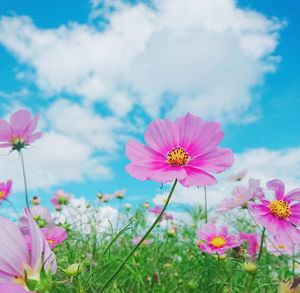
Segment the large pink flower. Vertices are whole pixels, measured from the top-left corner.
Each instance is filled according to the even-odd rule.
[[[249,210],[254,214],[256,221],[265,227],[267,231],[275,237],[278,241],[280,243],[287,245],[297,245],[300,241],[300,231],[294,226],[300,226],[300,189],[295,189],[284,195],[285,189],[284,183],[277,179],[267,182],[267,188],[275,191],[275,200],[270,202],[263,197],[260,200],[261,203],[250,202],[248,206]],[[291,203],[296,202],[295,205]]]
[[[0,202],[5,199],[7,198],[11,191],[12,181],[13,180],[9,180],[5,183],[0,183]]]
[[[224,148],[218,148],[223,138],[224,134],[219,123],[214,121],[206,122],[202,122],[202,119],[191,114],[187,113],[184,117],[177,118],[174,123],[167,119],[164,120],[158,119],[151,122],[144,136],[145,140],[149,147],[135,141],[129,141],[126,146],[126,155],[132,162],[125,168],[131,175],[139,180],[152,180],[163,183],[170,182],[177,178],[182,185],[188,187],[193,185],[198,186],[203,186],[215,184],[217,179],[207,172],[219,173],[229,168],[233,162],[233,155],[230,149]]]
[[[1,144],[0,143],[0,147],[12,147],[13,150],[19,150],[33,142],[37,139],[41,137],[42,132],[38,132],[34,133],[37,126],[39,115],[37,115],[32,119],[30,112],[27,110],[22,109],[12,114],[10,118],[10,123],[0,117],[0,142],[5,142]]]
[[[17,227],[12,221],[0,215],[0,284],[5,284],[4,287],[9,286],[7,283],[19,284],[28,289],[25,278],[25,272],[28,279],[30,280],[34,280],[38,283],[40,280],[40,273],[43,266],[47,273],[50,269],[53,274],[56,270],[56,262],[55,257],[43,235],[36,223],[31,217],[27,209],[25,209],[25,213],[21,222],[22,223],[21,227]],[[17,286],[13,289],[19,290]]]
[[[41,228],[41,230],[51,249],[55,248],[57,245],[64,241],[67,237],[68,236],[66,231],[63,227],[57,226],[55,226],[51,231],[47,228]]]
[[[204,225],[203,229],[196,232],[199,238],[198,245],[201,251],[211,254],[216,253],[216,252],[220,255],[222,255],[230,248],[236,247],[242,245],[238,235],[234,234],[228,236],[228,227],[225,225],[221,226],[218,231],[216,225],[212,223],[209,223]]]

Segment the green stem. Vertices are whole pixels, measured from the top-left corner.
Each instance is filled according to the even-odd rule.
[[[293,257],[292,266],[292,275],[294,279],[295,277],[295,246],[293,246],[292,251],[292,259]]]
[[[219,277],[220,269],[220,259],[218,254],[217,272],[217,276],[215,286],[215,291],[216,293],[220,292],[218,290]]]
[[[260,248],[258,257],[256,261],[258,262],[260,259],[262,255],[263,248],[263,244],[265,233],[265,228],[263,228],[262,233],[260,245]]]
[[[28,197],[27,186],[25,171],[24,160],[23,155],[21,150],[19,150],[19,152],[21,159],[22,165],[23,177],[24,181],[25,193],[25,197],[26,205],[28,209],[28,210],[31,214],[29,203]]]
[[[5,200],[8,202],[13,209],[17,217],[18,220],[19,216],[19,215],[15,207],[12,203],[11,201],[6,198]]]
[[[152,225],[145,234],[139,242],[131,251],[122,262],[118,268],[116,270],[105,283],[99,292],[100,293],[104,291],[104,290],[109,284],[117,275],[130,258],[141,245],[143,242],[151,232],[159,221],[161,217],[166,209],[173,193],[176,185],[177,183],[177,178],[174,182],[169,194],[166,202],[162,210]]]
[[[248,274],[248,288],[247,293],[251,293],[252,291],[251,287],[252,289],[252,284],[253,284],[255,277],[255,273],[254,275],[250,274]]]
[[[207,195],[206,186],[204,186],[204,190],[205,202],[205,223],[207,224],[208,223],[208,219],[207,206]]]

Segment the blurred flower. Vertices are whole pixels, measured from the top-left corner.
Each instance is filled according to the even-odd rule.
[[[250,202],[248,206],[249,210],[253,213],[255,220],[266,228],[266,230],[282,244],[291,246],[300,243],[300,231],[293,225],[300,226],[300,189],[295,189],[284,195],[285,186],[283,182],[277,179],[267,182],[267,188],[275,191],[275,200],[271,201],[267,201],[264,197],[260,198],[261,203]],[[295,200],[296,204],[292,204]]]
[[[247,252],[250,258],[254,261],[256,258],[260,248],[260,238],[261,238],[256,232],[254,233],[245,233],[241,232],[240,235],[240,239],[245,242],[246,242],[247,246]]]
[[[140,241],[142,238],[142,236],[138,236],[138,237],[132,239],[131,242],[132,240],[132,245],[137,245]],[[144,246],[150,244],[154,241],[154,239],[150,239],[149,240],[145,240],[142,242],[142,246],[143,244]]]
[[[156,205],[154,209],[148,209],[148,211],[153,213],[157,216],[161,213],[162,209],[162,207],[158,206],[157,207]],[[171,214],[167,214],[165,211],[162,215],[162,216],[159,221],[161,222],[163,219],[164,216],[165,218],[165,219],[169,220],[173,220],[173,216]]]
[[[9,180],[5,183],[0,183],[0,203],[3,200],[5,200],[11,192],[12,180]]]
[[[69,276],[76,276],[81,273],[83,268],[81,267],[83,266],[78,263],[74,263],[74,264],[69,265],[66,270],[66,274]]]
[[[284,244],[278,241],[276,237],[276,236],[271,239],[266,238],[265,241],[266,245],[266,249],[271,253],[275,255],[286,254],[292,255],[293,251],[293,247],[294,247],[294,249],[295,253],[299,251],[298,245],[296,245],[294,246],[289,244]]]
[[[285,282],[280,282],[278,290],[278,293],[300,293],[300,277],[297,277],[293,280],[292,280]]]
[[[246,175],[248,171],[249,170],[246,169],[242,170],[234,174],[231,174],[231,175],[227,177],[227,181],[240,181],[245,178]]]
[[[26,208],[24,214],[21,218],[22,226],[19,227],[9,219],[0,216],[0,231],[1,239],[6,241],[0,241],[0,262],[1,266],[0,275],[0,283],[4,283],[9,282],[21,285],[29,291],[36,291],[40,281],[40,274],[43,267],[47,274],[51,269],[51,273],[54,274],[56,270],[56,262],[55,257],[43,235],[36,223],[32,218],[28,210]],[[12,291],[4,291],[7,292],[14,292]]]
[[[171,227],[167,232],[167,235],[172,237],[175,236],[176,232],[178,231],[178,227],[176,226]]]
[[[145,202],[143,206],[144,206],[145,209],[149,209],[150,208],[150,204],[147,202]]]
[[[243,267],[246,272],[251,273],[256,273],[258,268],[254,263],[250,262],[251,263],[247,262],[243,264]]]
[[[65,240],[68,236],[66,231],[63,227],[57,226],[55,226],[51,231],[47,228],[41,228],[41,230],[45,238],[49,245],[50,249],[52,249]]]
[[[39,205],[37,205],[30,208],[30,211],[33,218],[37,223],[40,228],[49,227],[47,228],[52,228],[54,221],[52,217],[49,209]]]
[[[128,203],[124,205],[127,212],[128,211],[131,209],[131,204]]]
[[[1,144],[0,143],[0,147],[4,148],[5,147],[12,147],[12,150],[16,150],[19,151],[23,148],[42,136],[42,132],[32,133],[36,130],[39,114],[32,119],[30,112],[23,109],[13,113],[10,118],[10,123],[0,117],[0,142],[5,142]]]
[[[149,147],[134,141],[129,141],[126,146],[126,155],[132,162],[125,168],[130,175],[140,180],[153,180],[157,182],[165,183],[170,182],[176,179],[183,185],[187,187],[194,185],[197,186],[204,186],[216,183],[216,179],[207,172],[219,173],[229,168],[233,162],[233,155],[230,149],[218,147],[223,139],[224,133],[221,129],[221,125],[217,122],[211,121],[202,123],[202,119],[191,114],[187,113],[184,117],[177,118],[174,123],[167,119],[163,120],[159,119],[152,121],[145,133],[144,138]]]
[[[247,205],[248,201],[255,197],[261,196],[262,190],[263,189],[259,187],[259,180],[257,180],[250,178],[249,180],[249,184],[248,188],[242,185],[239,185],[234,188],[232,193],[234,197],[230,198],[226,198],[218,205],[217,206],[217,211],[220,212],[226,212],[235,208]]]
[[[33,206],[38,205],[40,204],[40,197],[36,196],[34,196],[31,200],[32,205],[35,205]]]
[[[54,193],[52,198],[50,199],[51,203],[55,206],[56,210],[61,210],[61,207],[64,205],[68,205],[68,204],[70,200],[70,195],[65,192],[64,191],[63,189],[59,189]]]
[[[126,192],[126,189],[121,189],[123,190],[118,190],[114,192],[113,196],[116,198],[121,199],[123,199]]]
[[[97,194],[97,197],[100,201],[103,197],[103,194],[104,193],[100,192]]]
[[[240,246],[241,242],[238,235],[233,234],[233,235],[228,236],[228,227],[224,225],[220,227],[218,232],[215,224],[211,223],[207,223],[209,224],[205,224],[202,230],[198,230],[197,233],[198,237],[205,242],[199,243],[199,247],[201,251],[212,254],[217,252],[220,255],[224,254],[229,248]]]
[[[115,198],[114,195],[104,194],[100,200],[100,202],[106,203],[111,200]]]

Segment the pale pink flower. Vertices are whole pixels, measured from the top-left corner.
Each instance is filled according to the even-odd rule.
[[[261,237],[256,232],[254,233],[245,233],[241,232],[240,235],[240,240],[247,243],[247,252],[249,256],[253,261],[257,258],[260,248],[260,241]]]
[[[22,225],[19,227],[9,219],[0,216],[0,267],[0,284],[4,284],[5,287],[10,286],[6,283],[20,284],[27,289],[25,277],[25,271],[28,280],[40,281],[40,275],[42,268],[48,273],[51,269],[51,273],[54,274],[56,270],[56,262],[55,257],[43,235],[36,223],[31,217],[29,212],[26,208],[24,215],[21,219]],[[15,292],[22,292],[17,285],[12,288],[20,291]]]
[[[0,183],[0,203],[3,200],[5,200],[11,192],[12,180],[9,180],[5,183]]]
[[[52,198],[50,199],[51,203],[55,206],[56,210],[61,210],[62,206],[64,205],[68,205],[68,204],[70,200],[70,195],[65,192],[64,191],[63,189],[59,189],[54,193]]]
[[[204,225],[203,229],[196,232],[200,240],[197,245],[198,245],[201,251],[211,254],[216,253],[223,255],[230,248],[236,247],[242,245],[238,235],[234,234],[228,236],[228,227],[225,225],[221,226],[220,229],[217,229],[216,225],[212,223],[209,223]]]
[[[5,142],[0,144],[0,147],[12,147],[12,150],[20,150],[42,136],[42,132],[38,132],[34,133],[35,129],[36,129],[39,116],[39,114],[32,119],[30,112],[27,110],[22,109],[12,114],[10,118],[10,123],[0,117],[0,142]]]
[[[135,141],[129,141],[126,146],[126,155],[132,162],[125,168],[130,175],[140,180],[152,180],[163,183],[171,182],[176,179],[183,185],[187,187],[194,185],[197,186],[204,186],[216,183],[216,178],[207,172],[218,173],[223,172],[231,166],[233,162],[233,155],[230,149],[218,147],[223,139],[224,133],[221,129],[221,125],[217,122],[212,121],[208,122],[202,122],[202,119],[191,114],[187,113],[184,117],[177,118],[174,123],[167,119],[163,120],[159,119],[152,121],[145,133],[144,138],[149,147]]]
[[[226,212],[235,208],[243,206],[246,206],[248,202],[249,201],[255,197],[259,197],[263,196],[263,192],[261,187],[259,187],[259,180],[257,180],[250,178],[249,180],[249,184],[248,188],[242,185],[239,185],[234,188],[232,193],[233,197],[231,198],[225,198],[221,203],[217,205],[217,211],[220,212]]]
[[[63,227],[57,226],[55,226],[51,231],[47,228],[41,228],[41,230],[45,238],[49,245],[50,249],[52,249],[65,240],[68,236],[66,231]]]
[[[288,244],[284,244],[278,241],[276,237],[274,237],[271,239],[265,238],[266,249],[271,253],[275,255],[286,254],[292,255],[293,253],[293,247],[294,249],[294,253],[300,252],[299,251],[299,245],[295,245],[295,246]]]
[[[118,190],[114,192],[113,197],[121,199],[123,199],[126,192],[126,189],[121,189],[123,190]]]
[[[153,213],[157,216],[161,213],[162,209],[163,208],[159,206],[155,206],[154,209],[148,209],[148,211]],[[168,213],[164,212],[161,217],[159,221],[161,222],[163,219],[164,216],[165,218],[165,219],[173,221],[171,220],[173,220],[173,216],[170,214],[166,214]]]
[[[240,181],[244,179],[248,171],[249,170],[245,169],[243,170],[242,170],[234,174],[231,174],[231,175],[227,177],[227,181],[234,181],[232,182]]]
[[[54,221],[51,215],[51,213],[49,209],[45,207],[38,205],[36,205],[30,208],[31,214],[33,218],[37,223],[40,228],[49,227],[47,228],[52,228]]]
[[[137,245],[140,241],[142,238],[142,236],[138,236],[138,237],[132,239],[132,245]],[[154,240],[155,239],[151,239],[147,240],[144,240],[142,243],[142,245],[146,245],[151,244]]]
[[[300,189],[295,189],[284,195],[285,190],[284,183],[277,179],[267,182],[267,188],[275,191],[275,200],[270,202],[263,197],[260,199],[260,203],[249,202],[248,207],[251,212],[252,212],[256,221],[265,227],[268,232],[278,240],[281,244],[290,246],[298,244],[300,241],[300,230],[295,227],[300,225]]]

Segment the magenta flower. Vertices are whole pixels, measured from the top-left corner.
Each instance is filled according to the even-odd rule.
[[[142,238],[142,236],[138,236],[138,237],[132,239],[132,245],[137,245]],[[150,239],[149,240],[145,240],[142,242],[142,246],[143,244],[144,246],[150,244],[154,241],[154,239]]]
[[[7,283],[0,283],[0,292],[15,293],[23,293],[34,292],[32,291],[25,290],[23,286],[19,284],[15,284],[10,282],[5,282]]]
[[[289,246],[298,244],[300,241],[300,231],[294,226],[300,226],[300,189],[295,189],[284,195],[285,188],[283,182],[277,179],[267,182],[267,188],[275,191],[275,200],[270,202],[263,197],[260,200],[261,203],[250,202],[248,206],[249,210],[253,213],[255,220],[266,228],[266,230],[281,243]],[[291,203],[296,202],[295,205]]]
[[[15,223],[8,219],[0,216],[0,252],[0,284],[8,282],[21,285],[26,289],[37,291],[31,288],[32,284],[33,283],[28,281],[34,281],[37,286],[40,281],[40,274],[43,267],[47,274],[51,268],[51,274],[54,274],[56,270],[56,264],[55,255],[54,255],[36,223],[31,217],[29,211],[25,208],[25,214],[21,219],[21,227],[18,228]],[[29,283],[31,284],[29,289]],[[7,284],[2,286],[8,286]]]
[[[34,133],[35,129],[36,129],[39,116],[39,114],[32,119],[30,112],[27,110],[22,109],[12,114],[10,118],[10,123],[0,117],[0,142],[5,142],[1,144],[0,143],[0,147],[12,147],[12,150],[16,150],[19,151],[23,148],[42,136],[42,132],[38,132]]]
[[[52,249],[65,240],[68,236],[66,231],[63,227],[57,226],[55,226],[51,232],[48,228],[41,228],[41,230],[45,238],[49,245],[50,249]]]
[[[55,206],[56,210],[61,210],[62,206],[68,204],[70,200],[70,195],[65,192],[64,191],[63,189],[59,189],[54,193],[52,198],[50,199],[51,203]]]
[[[0,183],[0,203],[3,200],[5,200],[11,192],[12,180],[9,180],[5,183]]]
[[[212,223],[209,223],[204,225],[203,229],[196,232],[201,241],[198,241],[198,245],[201,251],[211,254],[216,253],[222,255],[230,248],[240,246],[241,242],[238,235],[234,234],[228,236],[228,227],[225,225],[221,226],[219,230],[217,230],[216,225]]]
[[[157,216],[161,213],[162,209],[163,208],[159,206],[155,206],[155,208],[153,209],[148,209],[148,211],[153,213]],[[159,221],[161,222],[163,219],[164,216],[165,218],[165,219],[173,221],[171,220],[173,220],[173,216],[171,214],[167,214],[165,211],[162,215],[162,216]]]
[[[230,149],[224,148],[218,148],[223,138],[224,134],[219,123],[214,121],[206,122],[202,122],[202,119],[191,114],[187,113],[184,117],[177,118],[174,123],[167,119],[164,120],[158,119],[151,122],[144,136],[145,140],[149,147],[135,141],[128,141],[126,148],[126,155],[132,162],[125,168],[130,175],[140,180],[153,180],[158,182],[165,183],[178,179],[181,184],[187,187],[194,185],[197,186],[203,186],[215,184],[217,179],[207,172],[219,173],[229,168],[233,162],[233,155]]]
[[[254,233],[245,233],[241,232],[240,235],[240,240],[247,243],[247,252],[249,256],[253,261],[256,259],[260,249],[260,237],[256,232]]]
[[[226,212],[235,208],[247,205],[248,201],[256,197],[260,197],[264,194],[261,187],[259,187],[259,180],[256,180],[251,178],[250,180],[249,178],[249,184],[248,188],[242,185],[239,185],[234,188],[232,193],[233,197],[231,198],[225,198],[221,203],[217,205],[217,211],[220,212]]]

